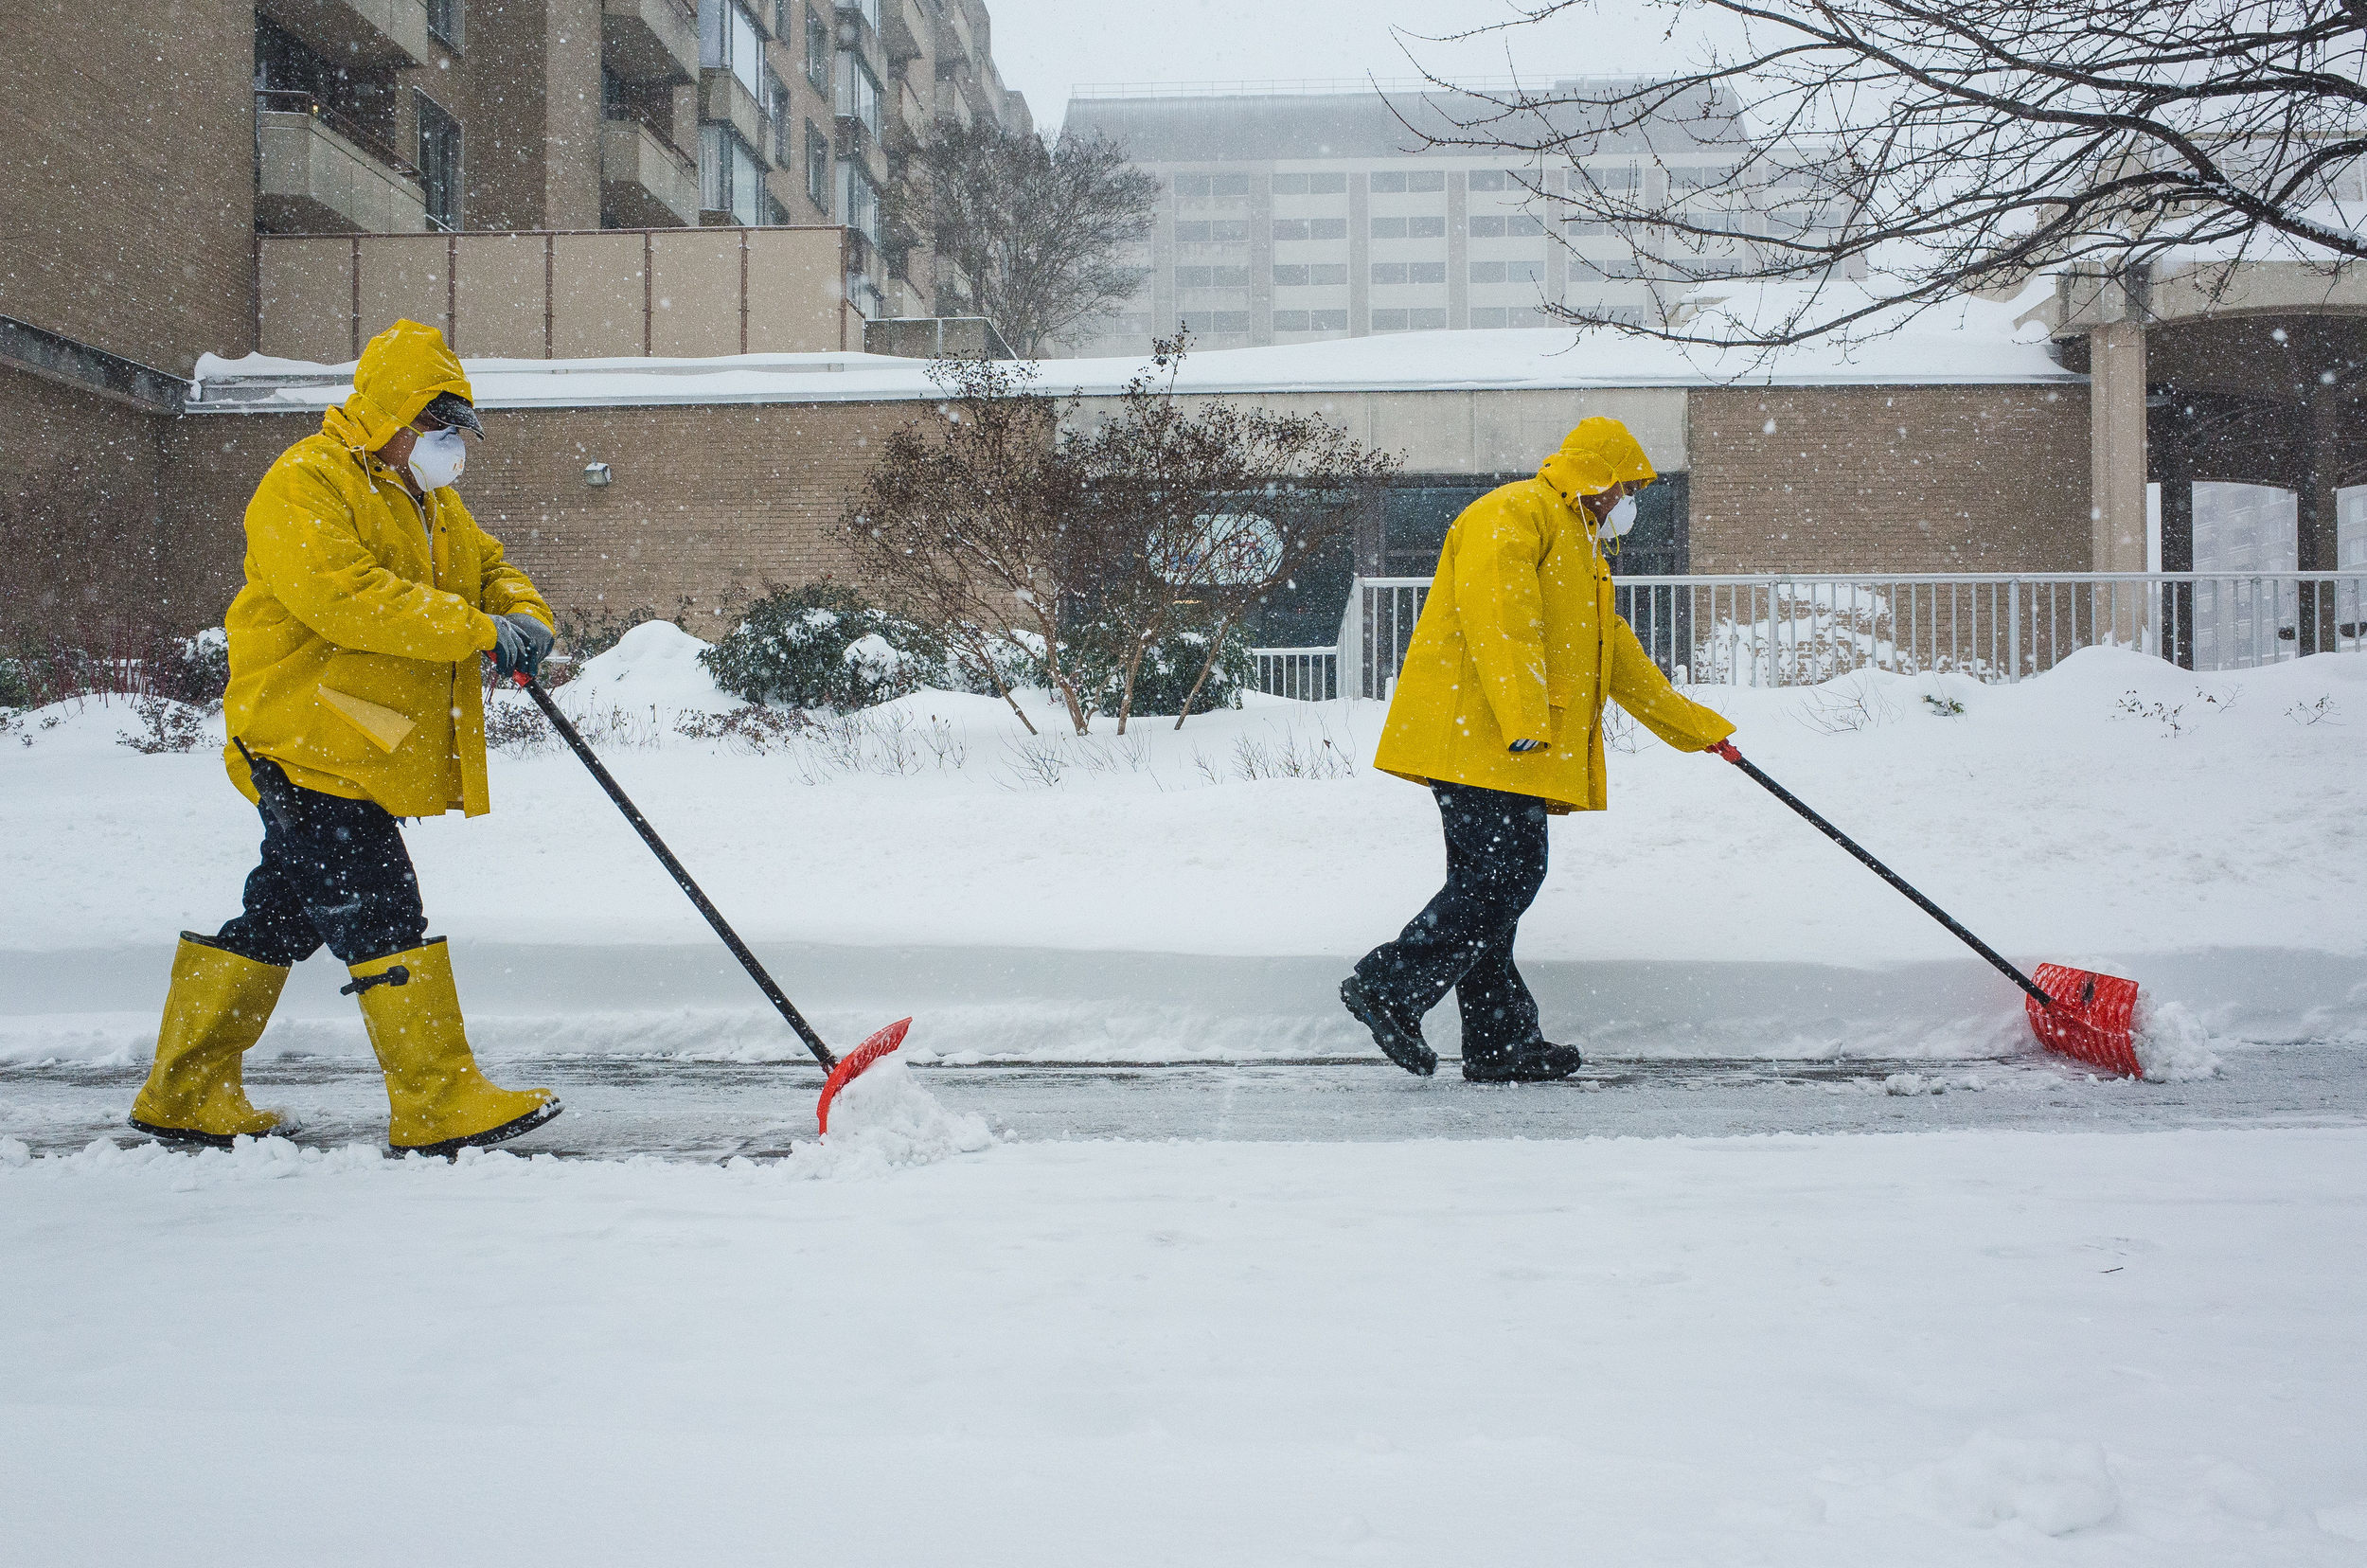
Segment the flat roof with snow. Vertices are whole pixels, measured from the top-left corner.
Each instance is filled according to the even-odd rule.
[[[2051,358],[2043,323],[2018,321],[2025,304],[1967,298],[1937,307],[1888,330],[1772,351],[1681,346],[1602,328],[1432,331],[1193,353],[1184,364],[1175,389],[1194,395],[1844,385],[2085,383]],[[943,396],[925,361],[835,352],[667,359],[636,357],[583,360],[465,359],[480,406],[495,408],[919,401]],[[331,406],[348,394],[353,365],[208,354],[198,363],[190,413],[301,412]],[[1057,395],[1114,396],[1148,363],[1147,356],[1041,361],[1041,388]]]

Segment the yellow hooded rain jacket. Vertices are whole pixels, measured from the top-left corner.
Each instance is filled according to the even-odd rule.
[[[489,811],[479,656],[496,644],[493,616],[523,610],[553,625],[551,609],[448,487],[415,500],[393,471],[372,454],[443,391],[472,396],[462,366],[435,329],[403,319],[370,341],[357,366],[354,396],[324,416],[322,431],[286,450],[263,477],[246,512],[245,583],[225,615],[231,675],[224,704],[229,733],[308,790],[371,801],[400,817]],[[235,744],[223,753],[233,784],[252,801],[258,793]]]
[[[1725,718],[1679,695],[1614,609],[1613,580],[1576,498],[1656,475],[1641,448],[1619,421],[1595,417],[1582,421],[1534,478],[1502,486],[1468,507],[1450,528],[1396,686],[1377,757],[1379,768],[1419,782],[1447,781],[1542,797],[1554,812],[1604,809],[1607,803],[1602,710],[1611,699],[1668,744],[1687,752],[1707,749],[1735,731]],[[1506,746],[1524,738],[1548,742],[1544,750],[1514,755]]]

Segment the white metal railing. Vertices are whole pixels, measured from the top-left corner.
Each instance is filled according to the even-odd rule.
[[[1855,574],[1630,577],[1616,579],[1616,606],[1661,668],[1700,684],[1805,686],[1865,668],[1911,674],[1940,670],[2001,684],[2042,672],[2082,647],[2130,647],[2204,672],[2251,668],[2317,652],[2367,650],[2367,571],[2079,574]],[[1387,697],[1430,587],[1427,578],[1359,578],[1343,615],[1339,666],[1353,695]]]
[[[1340,650],[1335,647],[1255,648],[1250,650],[1255,664],[1255,686],[1269,695],[1307,701],[1327,701],[1339,696]]]

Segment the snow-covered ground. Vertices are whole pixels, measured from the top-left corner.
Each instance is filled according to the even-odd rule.
[[[1441,874],[1435,813],[1425,792],[1368,769],[1381,704],[1255,700],[1239,710],[1067,737],[1044,704],[1032,739],[999,700],[930,691],[781,745],[681,739],[680,712],[728,707],[698,670],[688,637],[644,627],[564,692],[624,783],[727,913],[836,1037],[916,1012],[915,1055],[1163,1060],[1338,1054],[1364,1049],[1331,993],[1344,966],[1418,909]],[[2094,649],[2020,686],[1868,675],[1805,691],[1704,687],[1696,694],[1738,721],[1743,749],[2012,957],[2114,969],[2195,1009],[2218,1041],[2367,1041],[2367,775],[2358,767],[2367,655],[2328,655],[2232,675],[2197,676],[2139,654]],[[1611,756],[1612,810],[1556,821],[1553,871],[1522,933],[1551,1033],[1611,1053],[1686,1056],[1990,1056],[2022,1047],[2016,993],[1936,926],[1730,768],[1628,731]],[[761,1060],[798,1050],[573,757],[556,746],[493,758],[494,815],[411,828],[435,929],[449,934],[486,1052],[677,1051]],[[211,929],[231,914],[258,830],[211,754],[144,756],[117,742],[139,721],[124,705],[30,716],[0,756],[0,1060],[134,1060],[147,1047],[175,931]],[[365,1049],[327,958],[301,970],[267,1051]],[[1431,1026],[1453,1041],[1450,1007]]]
[[[2367,1131],[1377,1144],[1023,1143],[889,1174],[805,1181],[799,1160],[729,1167],[473,1158],[454,1167],[272,1147],[193,1158],[136,1148],[0,1166],[0,1516],[10,1562],[418,1563],[1507,1564],[2357,1564],[2367,1550],[2366,1364],[2356,1344],[2367,1223]]]

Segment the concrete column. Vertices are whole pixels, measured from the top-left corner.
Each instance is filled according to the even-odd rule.
[[[1455,330],[1468,328],[1468,176],[1465,170],[1450,170],[1447,175],[1447,247],[1448,327]]]
[[[2147,565],[2146,331],[2141,323],[2123,321],[2097,326],[2090,330],[2091,441],[2091,570],[2099,572],[2144,572]],[[2096,634],[2128,645],[2142,645],[2146,596],[2126,592],[2097,595],[2093,611]]]
[[[2337,485],[2342,437],[2339,417],[2343,402],[2333,386],[2316,381],[2310,384],[2305,417],[2304,464],[2297,497],[2297,567],[2303,571],[2333,571],[2339,566],[2339,505]],[[2328,585],[2305,584],[2298,593],[2297,652],[2304,654],[2337,650],[2336,595]]]
[[[1347,175],[1348,221],[1349,336],[1360,337],[1370,334],[1370,205],[1368,177],[1365,171],[1352,171]]]

